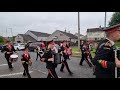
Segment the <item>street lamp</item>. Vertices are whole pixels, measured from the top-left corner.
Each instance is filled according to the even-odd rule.
[[[79,13],[78,11],[78,49],[80,49],[80,21],[79,18],[80,20]]]

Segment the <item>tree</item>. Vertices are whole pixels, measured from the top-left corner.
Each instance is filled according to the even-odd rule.
[[[4,42],[4,38],[0,36],[0,44],[3,44]]]
[[[120,12],[117,12],[113,13],[113,14],[109,23],[109,26],[112,26],[120,23]]]

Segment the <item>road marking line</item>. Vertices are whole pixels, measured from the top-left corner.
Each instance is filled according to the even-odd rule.
[[[7,64],[1,64],[0,66],[5,66],[9,64]]]
[[[8,74],[0,75],[0,77],[11,76],[23,74],[23,72],[18,72],[20,73],[16,73]],[[29,71],[29,73],[32,73],[34,71]]]
[[[34,70],[42,73],[47,75],[48,73],[47,72],[43,72],[43,71],[32,68]],[[59,76],[57,76],[60,78],[63,78]]]

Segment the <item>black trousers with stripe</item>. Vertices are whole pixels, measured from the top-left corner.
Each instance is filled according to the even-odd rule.
[[[70,70],[66,59],[62,61],[62,65],[61,66],[60,71],[64,71],[63,70],[65,66],[67,70],[70,74],[71,72],[71,70]]]
[[[41,60],[41,56],[39,52],[37,52],[37,54],[36,61],[38,59],[38,55],[39,56]]]
[[[57,74],[55,70],[56,69],[52,67],[48,69],[48,74],[47,78],[58,78]]]
[[[12,63],[11,61],[10,63],[10,55],[5,55],[5,57],[7,61],[9,68],[13,68]]]
[[[27,73],[28,78],[32,78],[31,77],[29,73],[28,65],[25,61],[25,63],[23,63],[24,70],[23,74],[25,77]]]

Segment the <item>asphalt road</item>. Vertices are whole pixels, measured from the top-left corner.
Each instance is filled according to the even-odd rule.
[[[83,63],[83,66],[81,66],[79,65],[80,59],[79,57],[69,57],[72,59],[68,61],[68,64],[71,70],[74,73],[71,77],[69,74],[66,69],[67,68],[64,68],[64,72],[60,72],[60,69],[61,65],[60,63],[56,69],[57,74],[59,77],[60,78],[95,78],[95,76],[93,74],[93,69],[88,66],[86,62]],[[23,70],[24,70],[20,59],[23,52],[22,51],[18,51],[19,55],[18,61],[14,63],[13,64],[13,68],[12,72],[11,70],[9,70],[6,59],[4,58],[4,54],[0,52],[0,78],[27,78],[27,76],[25,77],[21,74],[23,74]],[[29,68],[30,74],[32,78],[46,78],[47,76],[47,72],[48,74],[46,67],[46,63],[42,62],[38,59],[38,61],[35,60],[36,56],[36,53],[34,52],[30,52],[32,62],[33,62],[32,66],[29,66]]]

